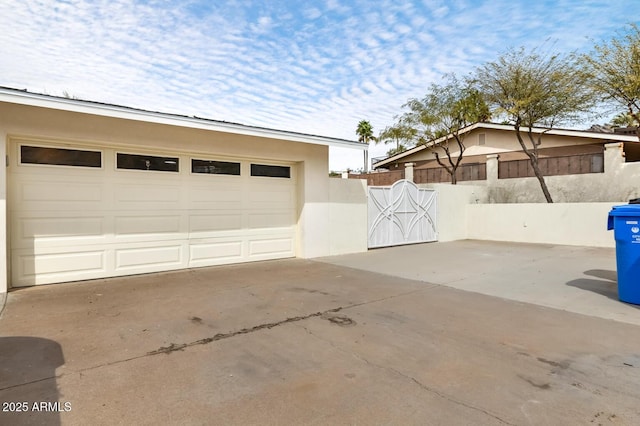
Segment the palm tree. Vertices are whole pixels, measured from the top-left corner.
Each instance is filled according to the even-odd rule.
[[[361,120],[358,124],[356,131],[358,138],[359,142],[363,143],[368,145],[371,141],[375,141],[376,139],[373,135],[373,128],[368,120]],[[364,150],[364,166],[363,170],[366,174],[368,171],[368,150]]]
[[[637,125],[637,121],[635,117],[628,113],[621,113],[612,118],[611,124],[615,127],[628,127]]]
[[[395,142],[396,148],[389,151],[396,153],[402,152],[401,147],[406,148],[402,142],[410,142],[415,139],[417,133],[416,129],[410,127],[402,124],[386,127],[380,134],[376,142],[382,142],[385,144]]]

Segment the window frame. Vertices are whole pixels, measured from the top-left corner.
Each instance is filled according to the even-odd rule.
[[[114,150],[114,169],[119,172],[139,172],[148,173],[150,172],[166,174],[181,174],[180,160],[180,156],[171,157],[157,154],[149,154],[137,152]],[[118,162],[118,157],[120,154],[129,156],[146,157],[151,157],[163,159],[168,160],[176,160],[176,170],[162,170],[152,169],[130,168],[125,168],[119,167]]]
[[[251,161],[249,167],[249,171],[250,177],[255,178],[264,178],[285,179],[292,179],[292,165],[274,164],[270,164],[258,163]],[[260,175],[254,175],[253,166],[260,166],[278,168],[284,168],[288,169],[288,176],[282,176]]]
[[[243,163],[239,160],[223,160],[210,158],[194,157],[189,157],[190,169],[190,175],[205,176],[212,176],[225,177],[238,178],[243,176]],[[206,161],[224,163],[237,164],[239,173],[237,174],[215,173],[202,173],[193,171],[193,160],[198,161]]]
[[[96,148],[87,148],[82,146],[55,144],[49,144],[37,142],[32,143],[27,140],[17,142],[17,165],[21,167],[23,166],[30,167],[46,167],[75,169],[94,170],[103,170],[105,166],[104,156],[105,156],[104,150]],[[22,147],[60,150],[75,151],[97,153],[100,155],[100,166],[75,165],[71,164],[39,163],[23,162]]]

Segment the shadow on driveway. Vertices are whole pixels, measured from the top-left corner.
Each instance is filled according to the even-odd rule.
[[[615,301],[619,301],[617,285],[617,275],[616,271],[596,269],[584,271],[584,274],[595,277],[600,279],[583,278],[570,281],[566,283],[567,285],[596,293],[604,296]],[[640,306],[623,302],[619,302],[629,306],[640,310]]]
[[[617,283],[617,275],[616,271],[596,269],[592,269],[594,270],[589,270],[584,272],[585,275],[593,276],[594,277],[599,278]]]
[[[0,401],[2,405],[0,409],[0,424],[33,424],[60,425],[60,412],[70,409],[70,405],[65,406],[59,399],[56,377],[56,369],[64,364],[64,358],[60,344],[52,340],[37,337],[20,336],[0,337]]]

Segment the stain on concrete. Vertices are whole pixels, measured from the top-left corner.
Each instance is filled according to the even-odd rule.
[[[402,324],[406,323],[410,321],[410,319],[402,315],[397,312],[389,310],[383,310],[375,314],[375,318],[380,320],[383,324]]]
[[[623,359],[622,362],[623,365],[629,367],[634,367],[636,368],[640,367],[640,355],[634,354]]]
[[[180,345],[173,343],[172,342],[169,346],[160,348],[159,351],[163,352],[164,353],[168,353],[176,351],[181,351],[188,346],[185,344],[180,344]]]
[[[196,316],[194,316],[190,318],[190,321],[195,324],[202,324],[202,319]]]
[[[563,370],[568,368],[570,364],[569,362],[565,361],[558,362],[546,359],[541,357],[537,357],[537,360],[541,362],[552,366],[558,368],[563,369]]]
[[[537,383],[533,380],[523,376],[519,375],[518,376],[519,378],[525,381],[530,384],[530,385],[539,389],[545,390],[549,390],[552,386],[548,383]]]
[[[294,287],[292,288],[287,289],[287,291],[296,292],[305,292],[314,294],[315,293],[329,296],[333,295],[330,293],[314,289],[309,289],[301,287]]]
[[[321,317],[326,320],[327,320],[332,323],[340,326],[345,327],[355,326],[357,323],[352,319],[346,316],[340,315],[325,314]]]
[[[590,385],[586,385],[580,382],[575,381],[571,383],[571,386],[584,391],[589,392],[595,395],[602,396],[602,392],[598,389],[593,387]]]
[[[619,423],[618,420],[617,415],[613,413],[607,414],[607,413],[603,411],[599,411],[593,415],[593,417],[590,422],[596,424],[600,426],[603,426],[603,421],[606,421],[608,425],[609,424],[615,423]]]

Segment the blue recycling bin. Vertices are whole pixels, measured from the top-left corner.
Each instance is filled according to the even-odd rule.
[[[631,204],[627,205],[614,206],[609,213],[607,230],[613,229],[616,243],[616,256],[617,270],[618,292],[619,300],[629,303],[636,304],[640,304],[640,204]]]

